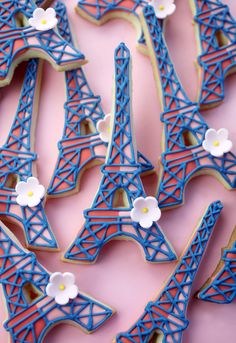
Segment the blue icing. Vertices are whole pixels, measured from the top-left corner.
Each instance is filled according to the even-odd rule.
[[[182,256],[174,271],[167,281],[164,287],[155,300],[149,302],[145,307],[144,311],[134,325],[126,332],[118,334],[116,338],[116,343],[138,343],[149,342],[155,333],[163,335],[162,342],[170,342],[181,343],[184,330],[188,327],[189,322],[186,317],[187,309],[191,294],[192,286],[208,243],[212,234],[214,227],[222,209],[222,205],[220,201],[215,201],[208,208],[186,251]]]
[[[60,323],[68,321],[72,324],[80,326],[84,330],[91,332],[101,327],[112,315],[112,310],[108,307],[80,292],[75,299],[71,300],[65,305],[59,305],[53,298],[46,296],[46,287],[49,281],[50,274],[45,270],[37,260],[35,254],[23,250],[16,240],[12,239],[6,227],[0,225],[0,283],[3,289],[3,293],[6,301],[8,313],[8,319],[4,324],[5,329],[9,332],[12,342],[17,342],[42,343],[49,329]]]
[[[198,105],[190,100],[187,96],[179,80],[169,55],[168,49],[166,45],[160,25],[151,6],[146,6],[143,12],[144,20],[144,24],[147,31],[146,40],[149,39],[152,46],[151,49],[154,53],[155,58],[154,66],[154,70],[159,76],[162,93],[162,102],[164,111],[161,115],[161,120],[164,124],[165,147],[162,156],[162,162],[163,170],[160,176],[160,182],[157,197],[160,207],[167,208],[174,206],[181,205],[184,200],[184,191],[187,184],[192,177],[197,175],[201,172],[208,173],[214,172],[219,175],[229,188],[236,188],[236,156],[230,152],[225,154],[221,157],[214,157],[203,149],[202,145],[208,125],[199,112]]]
[[[96,129],[97,122],[105,116],[101,104],[101,97],[95,96],[89,85],[82,67],[65,73],[65,77],[67,96],[67,100],[65,104],[65,123],[62,138],[58,144],[59,154],[56,166],[47,192],[51,196],[64,194],[70,191],[76,191],[78,180],[86,167],[95,160],[104,162],[107,144],[100,139]],[[57,2],[56,9],[58,20],[58,28],[61,35],[65,40],[72,44],[73,42],[65,6],[62,2]],[[142,167],[142,172],[153,170],[153,167],[149,160],[140,152],[138,152],[138,160]],[[94,129],[94,132],[88,133],[82,133],[82,125],[87,119]],[[85,152],[87,153],[86,159],[81,159]],[[98,153],[98,146],[100,148]]]
[[[90,209],[84,211],[85,221],[84,227],[68,250],[65,255],[65,259],[81,262],[94,262],[98,256],[103,246],[112,239],[122,237],[135,240],[142,248],[144,252],[146,260],[152,262],[161,262],[175,260],[176,256],[159,227],[157,223],[154,222],[150,229],[143,229],[138,223],[131,221],[130,212],[133,206],[133,201],[139,197],[146,197],[140,177],[141,168],[137,161],[136,151],[133,144],[133,138],[131,126],[131,110],[130,87],[130,79],[129,75],[130,67],[130,52],[122,42],[115,51],[115,99],[111,141],[108,147],[106,161],[101,169],[103,176],[97,193]],[[126,199],[125,203],[119,206],[115,206],[116,197],[122,191]]]

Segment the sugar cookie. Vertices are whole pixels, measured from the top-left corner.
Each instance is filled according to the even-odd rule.
[[[65,73],[65,78],[67,98],[65,105],[65,123],[62,137],[58,144],[59,154],[56,165],[48,190],[49,197],[66,195],[76,192],[79,188],[80,180],[83,173],[86,169],[95,165],[104,163],[108,143],[100,138],[97,128],[98,122],[102,122],[105,116],[101,104],[101,98],[93,93],[87,81],[83,69],[79,68]],[[71,32],[68,19],[65,5],[58,1],[55,7],[58,19],[58,30],[62,37],[71,44],[73,44]],[[138,152],[138,160],[142,167],[143,174],[151,172],[154,168],[144,155]]]
[[[197,295],[198,298],[204,300],[221,304],[225,304],[230,303],[236,298],[236,227],[235,227],[228,244],[226,248],[222,252],[222,257],[215,270],[211,277],[205,283],[200,290]]]
[[[188,327],[189,323],[186,317],[187,309],[191,296],[192,285],[196,276],[198,269],[217,220],[222,209],[222,205],[218,200],[209,206],[198,228],[195,232],[189,244],[172,274],[168,279],[155,300],[149,302],[146,306],[143,313],[137,321],[127,332],[121,333],[117,336],[114,342],[121,343],[136,343],[153,342],[168,342],[181,343],[184,330]]]
[[[5,329],[9,332],[11,338],[11,342],[34,343],[42,343],[49,330],[61,323],[66,323],[78,326],[84,331],[90,333],[98,329],[112,316],[113,312],[110,308],[95,300],[89,296],[79,291],[76,285],[74,276],[70,273],[56,273],[50,274],[37,260],[35,254],[24,249],[4,225],[0,221],[0,282],[6,303],[6,307],[8,314],[8,319],[4,324]]]
[[[146,260],[150,262],[163,262],[175,260],[176,256],[170,245],[156,222],[160,216],[160,211],[156,199],[152,197],[146,197],[140,177],[141,168],[137,161],[134,136],[132,132],[131,97],[130,64],[130,52],[122,42],[115,51],[115,94],[113,122],[110,132],[111,135],[107,152],[106,162],[101,169],[103,176],[97,193],[90,209],[84,211],[85,223],[83,228],[64,256],[66,260],[82,263],[94,263],[103,246],[112,239],[131,239],[135,241],[142,247]]]
[[[50,8],[45,11],[41,8],[37,8],[33,0],[20,1],[11,0],[7,1],[1,1],[0,20],[0,87],[10,83],[15,69],[18,64],[24,60],[37,57],[48,60],[56,70],[60,71],[65,70],[70,70],[85,63],[85,58],[79,51],[69,44],[58,34],[54,28],[56,21],[54,10]],[[36,26],[31,23],[36,23]]]
[[[27,246],[36,249],[57,249],[57,243],[48,223],[46,215],[43,207],[44,187],[40,186],[36,177],[36,165],[37,155],[33,152],[34,142],[34,130],[38,108],[38,100],[41,78],[41,65],[38,59],[31,59],[28,63],[16,114],[13,123],[6,141],[0,151],[0,217],[10,220],[15,222],[23,228]]]
[[[217,0],[190,0],[191,7],[194,14],[196,32],[198,48],[198,53],[197,66],[199,74],[199,87],[200,91],[199,98],[200,107],[207,108],[212,107],[217,105],[224,100],[224,81],[227,75],[234,73],[236,70],[236,21],[231,14],[228,6]]]
[[[77,5],[76,10],[80,15],[89,21],[98,25],[101,25],[114,18],[120,18],[125,19],[129,21],[133,24],[137,31],[138,42],[137,47],[139,50],[145,54],[147,54],[145,39],[140,23],[140,15],[143,7],[150,3],[155,4],[157,9],[160,14],[161,12],[161,18],[163,19],[167,16],[173,13],[175,9],[174,0],[134,0],[122,1],[116,0],[111,2],[106,0],[79,0]]]
[[[184,191],[187,184],[192,178],[198,175],[207,174],[216,176],[223,184],[228,189],[236,189],[236,156],[231,152],[224,153],[230,147],[232,150],[232,142],[228,139],[230,135],[226,129],[217,130],[209,129],[205,121],[199,112],[198,104],[191,101],[187,96],[179,80],[171,60],[159,22],[155,15],[154,9],[150,6],[144,8],[141,19],[153,67],[155,78],[159,93],[162,94],[162,104],[163,112],[161,115],[161,120],[164,124],[164,134],[162,148],[161,170],[159,176],[159,182],[157,194],[157,198],[161,208],[169,208],[180,205],[184,202]],[[217,150],[217,156],[213,153]],[[214,148],[208,149],[213,146]]]

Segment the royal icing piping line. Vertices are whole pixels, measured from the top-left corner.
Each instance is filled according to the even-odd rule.
[[[224,87],[224,80],[226,76],[236,70],[236,21],[231,14],[228,6],[217,0],[191,0],[193,9],[195,13],[195,21],[198,28],[198,41],[200,45],[200,51],[198,59],[198,65],[200,69],[200,90],[199,101],[201,106],[208,106],[216,105],[223,100],[225,96]]]
[[[224,79],[228,73],[232,72],[236,65],[236,40],[235,36],[236,22],[230,13],[228,6],[219,1],[205,0],[191,0],[195,13],[195,20],[198,26],[198,32],[200,43],[201,54],[198,59],[198,63],[201,70],[201,74],[200,81],[202,82],[199,100],[201,106],[207,106],[216,104],[224,99]],[[109,20],[114,17],[120,17],[124,18],[124,14],[127,14],[126,18],[130,20],[130,14],[139,21],[139,17],[143,7],[153,2],[151,1],[135,0],[131,0],[127,2],[117,1],[112,2],[100,0],[92,0],[88,1],[84,0],[80,0],[77,5],[77,10],[80,15],[94,22],[101,24]],[[138,41],[140,49],[145,51],[145,39],[142,29],[141,35]],[[140,23],[138,25],[141,30]]]
[[[90,333],[99,328],[112,316],[112,310],[108,307],[104,305],[83,293],[79,292],[76,298],[70,301],[65,305],[60,305],[51,297],[47,296],[47,287],[49,283],[50,274],[44,268],[37,260],[35,254],[24,250],[5,226],[0,222],[0,283],[2,287],[7,307],[8,315],[8,319],[4,324],[5,329],[10,333],[12,343],[41,343],[50,329],[56,325],[64,322],[79,326],[82,330]]]
[[[36,154],[31,151],[31,141],[33,132],[31,132],[32,128],[33,112],[35,111],[39,73],[39,59],[31,59],[28,63],[16,114],[6,142],[2,147],[0,153],[0,215],[15,220],[23,226],[27,246],[39,249],[57,249],[57,243],[48,223],[46,215],[41,201],[37,206],[32,207],[26,206],[20,206],[17,202],[17,194],[15,190],[15,183],[28,180],[32,177],[33,169],[33,165],[37,159]]]
[[[197,296],[200,299],[221,304],[225,304],[230,303],[236,298],[236,226],[231,237],[228,247],[223,250],[223,255],[215,271],[198,293]]]
[[[117,335],[115,342],[120,343],[142,343],[150,342],[154,334],[157,335],[156,339],[161,338],[160,342],[170,342],[181,343],[183,332],[188,326],[189,322],[186,317],[187,309],[191,296],[192,285],[196,276],[199,266],[211,236],[216,222],[223,207],[220,201],[216,201],[209,206],[187,249],[182,256],[174,271],[165,284],[162,290],[154,301],[150,301],[146,306],[143,313],[134,325],[126,332]]]
[[[159,178],[159,182],[157,198],[161,208],[167,208],[183,204],[185,187],[191,178],[203,172],[211,174],[213,172],[220,176],[224,184],[228,188],[236,188],[236,156],[230,152],[226,153],[221,157],[214,157],[208,152],[204,150],[203,145],[208,126],[199,112],[197,104],[192,102],[187,96],[179,80],[169,55],[168,49],[165,42],[159,22],[151,6],[146,6],[143,11],[142,24],[144,30],[147,44],[152,55],[154,72],[160,80],[160,84],[162,91],[162,98],[163,112],[161,115],[161,120],[164,124],[164,149],[161,162],[162,168]]]
[[[69,192],[76,191],[81,176],[86,168],[99,162],[104,163],[107,148],[107,144],[101,140],[96,129],[98,121],[103,119],[105,116],[101,106],[101,98],[93,93],[86,79],[83,69],[79,68],[65,73],[65,78],[67,94],[67,99],[65,103],[65,123],[62,138],[58,144],[59,154],[55,169],[48,189],[48,196],[57,196],[64,195]],[[55,7],[58,19],[58,30],[62,37],[71,44],[73,44],[70,28],[65,6],[62,2],[58,2]],[[138,159],[144,173],[153,170],[153,166],[144,155],[138,152]],[[93,130],[87,133],[82,131],[85,123]]]
[[[26,22],[33,16],[34,12],[37,8],[33,0],[17,1],[9,0],[7,1],[1,1],[0,12],[0,85],[3,86],[6,84],[10,83],[16,65],[22,61],[40,55],[40,57],[46,59],[58,70],[65,70],[72,69],[79,66],[84,63],[84,56],[76,49],[65,41],[53,28],[45,31],[39,31],[32,27]],[[26,23],[23,23],[22,17],[25,18]]]
[[[84,212],[85,220],[85,224],[83,228],[64,256],[66,260],[71,260],[82,263],[90,263],[95,261],[103,246],[112,239],[117,238],[123,238],[135,240],[142,248],[144,252],[146,260],[152,262],[162,262],[175,260],[176,256],[156,222],[148,229],[141,227],[139,223],[132,221],[130,213],[133,207],[133,201],[138,198],[146,196],[143,187],[140,177],[141,169],[140,164],[137,163],[136,152],[133,142],[132,128],[130,89],[130,78],[129,74],[130,66],[130,52],[122,42],[117,48],[115,52],[115,99],[113,125],[111,128],[111,134],[110,144],[107,151],[106,161],[101,170],[103,174],[99,189],[96,195],[91,208]],[[121,197],[123,202],[119,202]]]

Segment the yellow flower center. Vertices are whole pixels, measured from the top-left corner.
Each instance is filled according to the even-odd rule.
[[[30,191],[27,193],[29,197],[32,197],[34,193],[31,191]]]
[[[165,8],[165,6],[164,5],[160,5],[159,8],[159,10],[163,11]]]
[[[149,209],[146,207],[144,207],[142,211],[144,212],[142,213],[146,213],[145,214],[149,212]]]
[[[213,145],[216,147],[218,147],[220,144],[221,143],[217,140],[213,142]]]
[[[110,133],[111,130],[109,126],[107,129],[108,134],[109,133]]]
[[[46,24],[47,23],[46,19],[42,19],[41,22],[42,24]]]
[[[63,284],[59,285],[59,290],[63,291],[64,289],[65,291],[65,286],[66,285]]]

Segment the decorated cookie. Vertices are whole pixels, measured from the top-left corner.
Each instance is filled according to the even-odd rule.
[[[140,23],[139,17],[143,7],[149,3],[154,6],[156,12],[156,16],[161,19],[163,19],[174,13],[175,7],[174,0],[135,0],[121,1],[117,0],[113,1],[101,0],[79,0],[77,5],[76,10],[81,16],[90,21],[98,25],[101,25],[106,22],[113,18],[124,18],[127,20],[132,22],[138,31],[138,47],[143,53],[147,53],[145,40]]]
[[[143,9],[143,14],[141,18],[150,56],[152,60],[153,68],[158,89],[162,90],[162,102],[163,112],[161,115],[161,120],[164,124],[164,130],[163,151],[161,161],[161,170],[159,176],[159,182],[157,194],[160,208],[168,208],[182,204],[184,200],[184,191],[187,184],[193,177],[204,174],[214,175],[222,182],[227,189],[236,189],[236,157],[232,152],[232,145],[230,132],[224,128],[217,130],[208,127],[205,121],[199,112],[198,104],[192,102],[187,96],[179,80],[169,54],[162,32],[159,22],[155,15],[153,7],[148,6]]]
[[[13,123],[6,141],[0,151],[0,218],[2,217],[15,222],[23,228],[27,246],[36,249],[57,249],[57,243],[49,225],[43,206],[45,191],[44,187],[40,183],[35,174],[35,164],[38,156],[33,152],[34,142],[34,123],[36,119],[38,98],[41,75],[41,66],[38,59],[31,59],[28,63],[16,114]]]
[[[236,298],[236,227],[235,227],[227,247],[222,251],[222,257],[215,270],[211,277],[209,278],[198,293],[197,296],[200,299],[221,304],[225,304],[230,303]]]
[[[85,170],[95,165],[104,163],[108,142],[111,116],[104,114],[101,105],[101,100],[99,96],[95,96],[88,83],[84,71],[80,68],[65,73],[66,93],[67,99],[65,103],[65,123],[62,137],[58,145],[59,153],[56,166],[48,189],[48,194],[50,197],[55,196],[65,196],[78,190],[81,177]],[[65,6],[62,2],[58,2],[55,8],[57,13],[58,23],[58,30],[63,38],[72,44],[72,37]],[[142,167],[142,172],[147,173],[153,170],[153,166],[142,154],[138,152],[138,160]]]
[[[236,21],[231,14],[228,6],[217,0],[190,0],[191,5],[194,15],[196,29],[198,48],[198,57],[197,64],[199,72],[199,90],[200,88],[199,100],[200,106],[205,108],[215,106],[221,102],[224,98],[224,80],[226,76],[236,71]]]
[[[141,343],[156,342],[181,343],[184,330],[188,327],[189,323],[186,317],[187,309],[191,296],[191,289],[201,261],[222,208],[222,205],[218,200],[209,206],[198,228],[192,238],[175,269],[165,284],[155,300],[149,302],[146,306],[143,313],[137,321],[127,332],[121,333],[116,337],[115,342],[120,343]]]
[[[16,239],[2,223],[0,223],[0,284],[1,284],[8,314],[8,319],[4,324],[5,329],[9,332],[12,343],[41,343],[50,329],[61,323],[66,323],[78,326],[84,331],[90,333],[99,328],[112,316],[112,310],[108,307],[104,305],[85,294],[80,291],[73,274],[67,272],[63,274],[58,272],[51,274],[38,262],[34,253],[24,250]]]
[[[84,226],[75,240],[64,255],[65,259],[75,262],[84,263],[91,263],[95,261],[103,246],[112,239],[123,239],[135,240],[141,247],[147,261],[152,262],[163,262],[175,260],[176,256],[170,245],[156,222],[160,217],[160,211],[156,199],[151,197],[146,197],[140,177],[141,169],[140,164],[137,163],[137,157],[132,129],[131,102],[131,96],[130,92],[131,86],[130,75],[130,52],[122,42],[117,48],[115,52],[115,88],[114,115],[112,114],[112,122],[110,133],[111,135],[105,164],[101,168],[103,176],[97,193],[90,209],[84,211],[85,221]]]
[[[33,0],[19,1],[10,0],[8,1],[1,1],[0,18],[0,87],[10,83],[15,67],[22,61],[30,58],[37,57],[43,58],[49,61],[56,70],[69,70],[79,66],[85,63],[84,56],[77,50],[60,36],[55,29],[57,22],[55,11],[51,8],[45,10],[41,8],[37,8]]]

